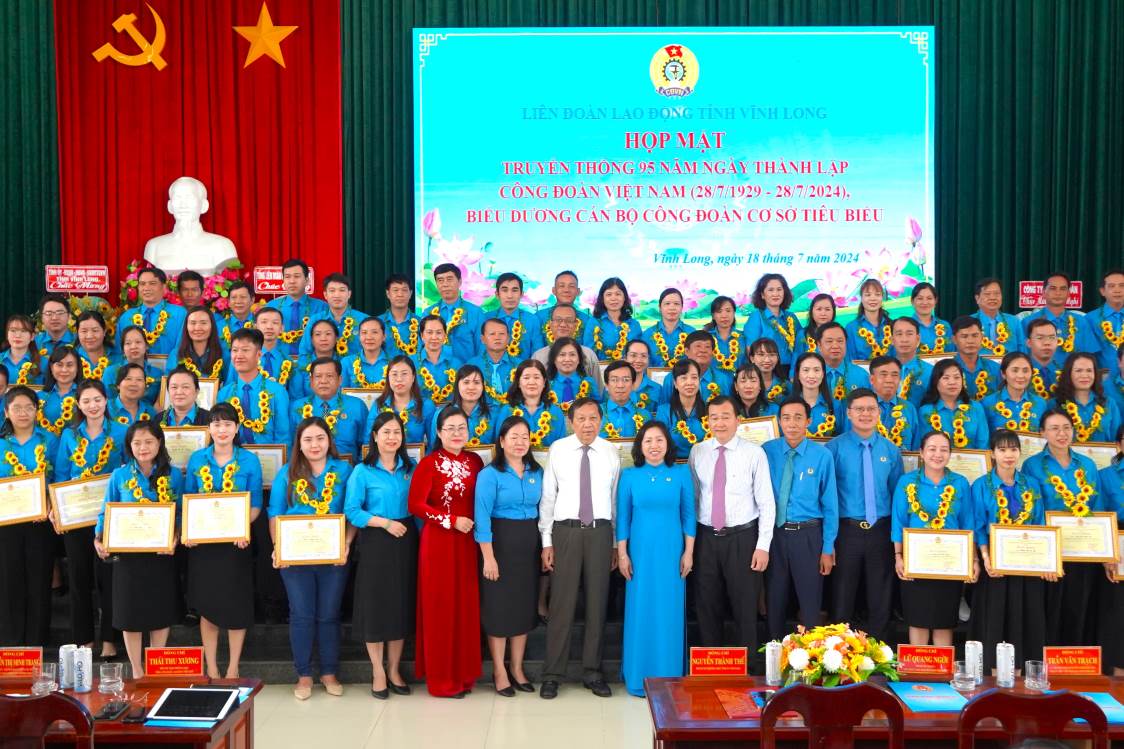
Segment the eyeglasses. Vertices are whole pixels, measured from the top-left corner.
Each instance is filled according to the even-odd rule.
[[[34,406],[10,406],[9,411],[14,415],[23,415],[21,416],[33,415],[38,412]]]
[[[68,312],[64,310],[57,311],[44,311],[41,316],[45,318],[51,318],[67,316]]]
[[[462,425],[460,426],[446,426],[441,430],[445,433],[452,435],[461,434],[467,434],[467,426]]]

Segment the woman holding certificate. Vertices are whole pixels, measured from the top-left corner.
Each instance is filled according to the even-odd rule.
[[[921,438],[920,449],[922,466],[916,471],[905,474],[899,480],[892,499],[891,539],[895,547],[895,566],[898,577],[902,580],[901,595],[904,619],[908,626],[910,644],[921,645],[933,645],[953,645],[953,631],[957,624],[962,581],[938,579],[910,579],[907,575],[903,557],[904,529],[955,530],[974,530],[974,514],[969,484],[964,477],[947,469],[953,441],[944,431],[930,431]]]
[[[371,695],[384,701],[392,690],[396,695],[407,695],[411,691],[399,671],[405,637],[415,629],[417,570],[418,529],[407,508],[407,499],[414,463],[407,452],[403,424],[393,412],[382,412],[375,417],[367,456],[356,466],[348,480],[344,511],[351,525],[359,529],[359,557],[354,588],[353,633],[365,643],[373,668]]]
[[[272,485],[268,507],[275,552],[275,565],[281,567],[281,575],[288,595],[290,614],[290,639],[298,681],[293,694],[299,701],[311,698],[312,683],[311,657],[314,640],[318,643],[322,682],[329,696],[342,696],[343,688],[338,679],[340,639],[339,611],[347,578],[347,550],[358,529],[348,526],[340,562],[283,566],[280,556],[278,517],[293,515],[317,516],[341,514],[344,506],[345,488],[351,469],[351,465],[340,459],[326,422],[317,416],[302,420],[296,429],[290,462],[279,470]]]
[[[46,646],[49,634],[54,543],[53,529],[46,521],[45,496],[39,496],[44,511],[39,520],[19,521],[18,516],[26,514],[26,502],[16,502],[16,517],[0,517],[13,522],[0,527],[0,645]],[[42,474],[47,482],[54,480],[51,462],[57,451],[57,439],[51,434],[37,427],[38,395],[27,386],[15,385],[4,396],[4,421],[0,429],[0,447],[3,451],[3,460],[0,464],[0,478],[4,479],[32,474]],[[0,512],[7,509],[6,504],[0,504]]]
[[[177,574],[173,554],[168,552],[122,552],[113,566],[113,627],[122,631],[134,678],[143,678],[143,635],[148,631],[152,647],[163,647],[167,641],[170,625],[178,619]],[[125,434],[124,449],[125,464],[113,471],[106,496],[106,503],[179,504],[183,486],[182,473],[170,464],[162,430],[153,420],[132,423]],[[103,560],[109,557],[106,509],[104,504],[95,529],[94,547]]]
[[[75,392],[80,420],[62,433],[55,463],[55,481],[60,483],[110,474],[122,464],[126,428],[109,420],[107,415],[108,395],[104,385],[99,380],[84,380]],[[88,526],[63,532],[63,538],[66,551],[73,642],[92,647],[94,640],[93,593],[96,586],[100,610],[100,626],[101,658],[115,657],[117,636],[112,624],[112,566],[98,558],[93,545],[94,527]],[[56,510],[52,510],[53,520],[58,521]]]
[[[482,554],[481,604],[482,620],[494,666],[494,687],[499,696],[514,697],[516,689],[531,693],[534,689],[523,670],[527,634],[536,626],[540,551],[540,541],[537,527],[538,505],[541,498],[543,471],[530,453],[530,431],[528,422],[521,417],[510,417],[501,424],[493,461],[478,476],[475,492],[475,537]],[[510,640],[510,671],[505,665],[505,651]]]
[[[429,692],[434,696],[460,698],[468,694],[481,672],[479,595],[477,551],[472,535],[475,484],[484,463],[480,457],[463,449],[468,440],[468,423],[465,413],[454,405],[441,410],[437,423],[437,449],[419,462],[409,489],[408,504],[410,513],[426,522],[419,549],[416,659],[415,674],[426,681]]]
[[[227,628],[230,659],[224,678],[239,679],[239,662],[247,627],[253,624],[253,560],[248,541],[190,544],[188,556],[188,600],[190,608],[199,613],[201,635],[209,678],[220,678],[217,660],[219,628]],[[209,430],[212,444],[192,454],[188,461],[184,482],[186,494],[223,494],[248,492],[250,497],[249,521],[255,521],[262,509],[262,474],[260,462],[256,455],[238,445],[239,417],[231,404],[223,402],[216,405],[210,412]]]
[[[1021,451],[1019,437],[1015,432],[1003,429],[992,433],[991,444],[994,469],[973,483],[972,492],[976,526],[975,536],[984,568],[973,594],[971,612],[970,637],[983,643],[985,666],[995,668],[995,645],[1004,640],[1015,647],[1015,664],[1021,664],[1028,658],[1036,658],[1045,644],[1046,579],[1056,583],[1057,576],[1005,575],[991,567],[990,530],[992,526],[1041,526],[1045,523],[1041,487],[1036,480],[1016,468]]]
[[[1071,450],[1075,429],[1069,415],[1054,407],[1045,413],[1041,424],[1046,446],[1042,451],[1024,460],[1023,471],[1038,482],[1042,488],[1045,512],[1058,512],[1080,518],[1106,508],[1096,467],[1092,460]],[[1064,563],[1064,574],[1058,583],[1048,587],[1046,595],[1047,624],[1046,642],[1056,645],[1085,645],[1094,642],[1093,614],[1097,581],[1103,573],[1101,564],[1069,561]]]

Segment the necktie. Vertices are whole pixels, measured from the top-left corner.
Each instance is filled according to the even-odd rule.
[[[871,441],[865,441],[861,443],[863,448],[863,481],[865,516],[866,522],[872,525],[876,522],[877,518],[875,491],[875,478],[874,473]]]
[[[292,331],[298,329],[300,326],[300,317],[299,315],[300,311],[298,305],[290,300],[290,309],[288,330]]]
[[[265,352],[263,356],[264,367],[272,376],[273,368],[273,352]]]
[[[563,379],[562,399],[565,403],[573,400],[575,395],[574,388],[572,382],[569,378]]]
[[[781,481],[777,498],[776,517],[776,524],[779,528],[786,522],[787,514],[787,507],[791,492],[793,480],[795,449],[790,448],[787,452],[785,461],[782,471]]]
[[[323,417],[327,416],[329,412],[329,406],[327,402],[321,402],[321,412]]]
[[[501,393],[505,391],[502,375],[499,366],[493,366],[491,374],[491,388],[497,393]]]
[[[152,326],[152,318],[154,310],[152,308],[146,307],[144,311],[144,325],[146,329],[151,330]]]
[[[725,527],[726,519],[726,499],[725,495],[726,483],[726,459],[725,454],[727,447],[719,445],[718,454],[715,465],[712,486],[711,526],[716,530],[720,530]]]
[[[250,418],[249,406],[251,389],[250,384],[244,384],[242,388],[243,394],[242,398],[243,408],[243,412],[246,418]],[[240,435],[243,443],[252,444],[253,440],[253,435],[249,427],[242,425],[240,428]]]
[[[591,472],[589,454],[590,446],[582,445],[583,454],[581,460],[579,478],[580,491],[579,496],[579,521],[584,524],[592,523],[594,519],[592,499]]]

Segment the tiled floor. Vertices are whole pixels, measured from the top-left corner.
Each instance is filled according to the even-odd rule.
[[[613,684],[613,698],[597,698],[579,685],[564,685],[555,701],[543,701],[537,694],[519,694],[513,698],[496,697],[489,686],[481,684],[464,700],[439,699],[428,696],[414,684],[414,694],[382,701],[373,699],[362,684],[348,684],[343,698],[331,697],[318,687],[309,701],[299,702],[292,697],[291,686],[267,685],[255,701],[255,745],[262,747],[318,747],[329,736],[332,749],[401,746],[425,747],[454,746],[458,749],[498,749],[502,747],[548,749],[555,747],[590,749],[651,746],[651,724],[646,700],[627,695],[621,684]]]

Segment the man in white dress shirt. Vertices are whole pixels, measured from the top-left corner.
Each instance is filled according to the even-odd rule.
[[[615,492],[620,470],[617,448],[599,436],[602,415],[599,404],[591,398],[576,399],[568,412],[574,433],[555,442],[550,448],[539,510],[543,570],[552,572],[546,651],[540,696],[545,699],[556,698],[560,682],[567,673],[572,625],[580,583],[585,589],[585,625],[582,657],[583,685],[598,696],[608,697],[612,695],[601,671],[602,648],[610,575],[616,564],[614,549]]]
[[[695,551],[695,565],[692,574],[701,644],[710,647],[728,645],[746,646],[752,659],[758,649],[757,606],[775,524],[775,505],[767,458],[760,447],[737,436],[738,418],[733,400],[727,396],[717,396],[707,406],[709,428],[713,436],[695,445],[691,451],[689,461],[696,488],[698,522]],[[734,643],[724,637],[724,610],[728,601],[738,630]]]

